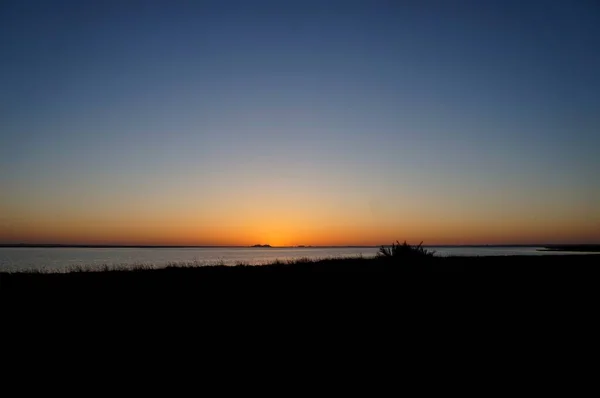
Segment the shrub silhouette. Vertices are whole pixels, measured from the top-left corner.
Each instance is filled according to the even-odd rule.
[[[400,244],[397,240],[396,243],[392,243],[391,247],[386,247],[382,245],[377,253],[377,257],[381,258],[390,259],[421,259],[433,257],[436,251],[426,249],[422,247],[422,241],[419,245],[413,246],[409,245],[405,240],[403,244]]]

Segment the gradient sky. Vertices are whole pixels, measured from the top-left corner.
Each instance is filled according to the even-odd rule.
[[[267,243],[274,245],[376,245],[405,239],[412,243],[440,244],[600,242],[600,4],[596,1],[459,1],[130,1],[4,1],[0,2],[0,242],[240,245]]]

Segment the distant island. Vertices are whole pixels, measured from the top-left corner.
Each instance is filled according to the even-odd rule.
[[[262,244],[257,244],[250,247],[270,248],[272,247],[268,244],[260,245]]]

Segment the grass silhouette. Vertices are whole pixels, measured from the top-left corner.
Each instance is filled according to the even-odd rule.
[[[413,246],[409,245],[405,240],[401,245],[398,240],[389,247],[381,246],[378,253],[377,252],[377,257],[381,258],[390,259],[408,259],[413,260],[433,257],[436,251],[424,249],[422,245],[423,243],[422,241],[419,245]]]
[[[329,279],[332,287],[341,286],[332,281],[345,279],[340,274],[357,273],[389,273],[391,278],[374,278],[392,283],[423,280],[443,282],[444,286],[454,286],[446,283],[451,274],[464,275],[452,279],[458,284],[466,274],[477,279],[483,277],[489,281],[512,281],[529,276],[538,281],[543,275],[586,274],[599,272],[600,254],[572,255],[507,256],[485,257],[452,257],[436,256],[434,251],[426,249],[421,244],[415,245],[397,241],[390,246],[381,246],[376,256],[372,257],[361,256],[313,259],[305,257],[292,260],[277,260],[267,265],[257,265],[242,261],[230,267],[222,261],[210,265],[200,261],[170,263],[160,267],[149,264],[85,266],[71,266],[58,271],[45,268],[28,270],[0,271],[0,293],[13,291],[56,292],[85,292],[89,290],[103,292],[121,291],[133,294],[140,289],[149,288],[156,291],[175,294],[182,291],[213,293],[222,297],[222,291],[234,289],[255,289],[261,281],[268,281],[272,275],[284,286],[290,287],[292,281],[303,287],[316,281],[314,274],[337,274],[333,279]],[[441,279],[435,275],[444,275]],[[409,283],[404,283],[405,290]]]

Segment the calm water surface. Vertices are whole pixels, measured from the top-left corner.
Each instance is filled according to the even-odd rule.
[[[307,257],[312,259],[356,256],[373,257],[379,249],[370,247],[361,248],[0,248],[0,270],[37,269],[47,269],[58,270],[76,266],[127,265],[146,264],[160,267],[172,262],[197,262],[207,265],[221,263],[232,265],[242,262],[258,265],[273,262],[277,260],[286,260]],[[441,256],[486,256],[509,255],[551,255],[574,254],[573,252],[548,252],[538,251],[539,247],[429,247]]]

